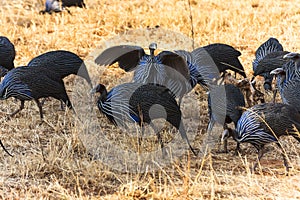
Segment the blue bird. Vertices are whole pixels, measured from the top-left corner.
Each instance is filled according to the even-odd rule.
[[[300,129],[300,115],[297,110],[293,107],[289,105],[281,103],[262,103],[254,106],[246,110],[239,119],[235,130],[229,129],[223,134],[222,138],[226,138],[232,136],[237,143],[236,153],[240,148],[240,143],[250,143],[257,149],[258,153],[258,160],[260,160],[265,152],[263,147],[269,143],[275,142],[279,147],[282,151],[283,159],[287,172],[289,168],[288,161],[280,144],[278,140],[281,136],[287,135],[291,135],[300,143],[300,138],[298,132]],[[254,169],[256,168],[257,164],[256,162]]]
[[[84,2],[84,0],[60,0],[62,1],[62,5],[59,4],[61,3],[57,0],[46,0],[45,5],[45,10],[40,11],[41,14],[43,14],[47,13],[52,14],[53,12],[58,13],[56,12],[61,12],[65,10],[70,14],[70,11],[65,7],[77,6],[75,7],[85,8],[86,6]]]
[[[143,85],[138,83],[125,83],[115,87],[108,92],[105,86],[101,84],[97,85],[92,91],[92,93],[100,93],[97,103],[99,109],[115,126],[127,127],[126,123],[138,123],[141,127],[143,123],[153,125],[151,120],[156,119],[163,118],[179,130],[181,136],[188,144],[192,152],[196,155],[195,151],[191,146],[186,133],[182,120],[182,115],[173,93],[168,89],[166,87],[154,84],[147,84]],[[163,144],[159,133],[156,134],[163,150]],[[161,105],[164,109],[158,108],[153,105]]]
[[[40,67],[28,67],[24,66],[22,67],[18,67],[13,69],[6,74],[3,80],[0,84],[0,99],[3,100],[13,97],[20,100],[21,102],[20,108],[10,115],[13,116],[22,110],[24,107],[25,100],[26,101],[34,100],[37,104],[40,114],[40,118],[43,119],[43,114],[42,105],[39,100],[41,98],[52,97],[62,101],[72,110],[72,105],[68,96],[65,89],[64,83],[60,77],[54,72],[52,72],[47,69]]]
[[[45,5],[45,10],[40,11],[41,14],[43,14],[47,13],[52,14],[53,12],[57,13],[58,12],[62,12],[62,10],[60,4],[58,0],[46,0]]]

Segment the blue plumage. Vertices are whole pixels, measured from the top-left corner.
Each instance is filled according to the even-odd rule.
[[[43,118],[42,106],[39,101],[40,98],[51,97],[61,100],[70,108],[72,108],[72,105],[65,90],[64,84],[62,80],[59,75],[44,68],[40,67],[28,67],[24,66],[22,67],[18,67],[13,69],[7,73],[0,85],[0,99],[7,99],[13,97],[20,100],[21,104],[20,109],[19,109],[10,115],[14,115],[20,111],[24,108],[24,102],[30,100],[35,100],[39,108],[40,112],[40,117]]]
[[[282,68],[278,68],[272,71],[271,74],[275,74],[277,77],[277,86],[281,96],[283,103],[291,105],[299,111],[300,111],[300,89],[299,91],[300,83],[300,73],[299,68],[300,54],[296,53],[289,53],[284,56],[284,58],[290,60],[290,61],[285,64]]]
[[[282,148],[278,140],[281,136],[288,135],[293,136],[300,143],[300,138],[297,130],[300,130],[300,115],[297,110],[293,107],[289,105],[280,103],[262,103],[254,106],[244,112],[238,122],[235,130],[229,129],[229,134],[222,137],[226,137],[232,135],[237,142],[237,147],[236,151],[238,151],[240,143],[249,143],[253,145],[258,151],[258,157],[260,161],[264,153],[264,146],[270,143],[274,142],[281,148],[285,166],[286,166],[287,171],[289,167],[286,156],[283,152]]]
[[[117,126],[124,127],[128,127],[126,123],[138,123],[140,126],[143,123],[150,124],[153,119],[163,118],[179,130],[182,138],[186,140],[191,150],[196,154],[190,144],[186,134],[184,126],[181,119],[181,112],[179,107],[176,102],[174,94],[168,89],[166,87],[155,84],[126,83],[116,86],[109,93],[104,85],[100,84],[91,91],[94,93],[98,92],[101,94],[98,99],[97,104],[100,111],[113,123]],[[158,133],[159,140],[163,149],[163,144]],[[158,108],[154,106],[157,104],[162,106]]]

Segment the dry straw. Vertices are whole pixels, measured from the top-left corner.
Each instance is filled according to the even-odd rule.
[[[19,102],[10,99],[0,103],[0,117],[1,140],[15,157],[8,157],[4,152],[0,153],[0,199],[7,199],[119,199],[263,199],[290,199],[300,198],[299,181],[299,144],[288,138],[281,142],[294,165],[291,177],[286,177],[279,152],[271,151],[266,159],[261,162],[262,170],[260,174],[251,174],[248,170],[250,165],[256,158],[255,148],[243,144],[245,155],[238,157],[231,156],[236,143],[231,141],[229,145],[230,154],[216,154],[217,147],[196,158],[188,152],[170,166],[162,168],[158,165],[158,170],[137,174],[118,172],[89,156],[79,136],[82,132],[72,112],[60,110],[60,102],[54,100],[45,102],[45,123],[39,125],[39,114],[34,102],[26,102],[24,110],[14,118],[8,119],[6,113],[11,112],[19,106]],[[0,1],[0,35],[5,35],[14,43],[17,53],[15,62],[16,66],[25,65],[33,57],[50,50],[65,49],[76,53],[87,62],[90,70],[99,70],[92,60],[95,49],[111,37],[136,29],[154,28],[158,25],[162,28],[178,32],[190,38],[194,37],[195,47],[217,42],[230,44],[242,52],[241,61],[246,69],[248,76],[252,74],[251,65],[256,48],[271,36],[278,38],[286,50],[299,52],[300,46],[298,42],[300,25],[299,18],[300,3],[296,1],[234,1],[208,0],[200,1],[158,0],[148,1],[86,0],[87,9],[70,8],[72,16],[66,12],[50,15],[39,15],[38,12],[43,9],[43,1],[27,0],[23,1]],[[136,140],[129,141],[94,108],[102,131],[106,132],[107,136],[117,143],[135,144]],[[202,111],[194,146],[201,146],[208,118],[205,93],[198,87],[197,92]],[[100,81],[112,87],[125,73],[114,67],[106,69]],[[191,44],[176,43],[171,48],[191,50]],[[69,92],[74,89],[74,77],[68,77],[65,81]],[[129,40],[137,39],[137,45],[146,47],[142,33]],[[170,43],[161,35],[157,35],[157,42]],[[191,15],[193,22],[193,31],[191,31]],[[222,133],[215,130],[216,137]]]

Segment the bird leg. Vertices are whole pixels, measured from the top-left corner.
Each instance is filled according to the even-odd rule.
[[[289,168],[291,168],[291,166],[289,166],[289,163],[287,155],[285,153],[283,147],[279,144],[281,143],[276,142],[278,143],[276,143],[277,145],[281,150],[281,154],[283,158],[285,169],[286,167],[286,172],[288,173],[289,172]]]
[[[184,126],[182,122],[182,121],[181,119],[179,128],[176,129],[178,129],[180,134],[181,134],[181,137],[185,140],[186,140],[187,143],[190,149],[196,157],[198,154],[198,152],[197,154],[191,145],[187,136]]]
[[[260,161],[263,156],[265,152],[265,149],[262,147],[258,149],[258,160],[254,165],[252,171],[253,173],[256,169],[259,162],[260,164]]]
[[[229,130],[226,128],[224,128],[224,130],[222,134],[220,135],[219,140],[220,140],[219,144],[219,148],[218,153],[228,153],[227,145],[227,141],[229,136]],[[220,150],[222,145],[223,143],[224,150]]]
[[[224,149],[224,153],[228,153],[228,147],[227,149],[228,142],[228,138],[227,138],[222,142],[224,142],[223,145]],[[228,131],[228,127],[227,124],[224,124],[223,127],[224,131]]]
[[[138,137],[138,143],[140,147],[142,143],[142,140],[144,133],[145,128],[144,125],[143,115],[140,104],[138,104],[137,107],[140,120],[139,124],[141,128],[141,135],[142,136]],[[150,124],[154,131],[155,131],[155,128],[153,124],[152,123]]]
[[[240,146],[240,143],[237,142],[237,143],[234,155],[236,156],[240,154],[239,153],[241,152]]]
[[[156,134],[158,141],[160,144],[162,152],[162,156],[164,157],[168,155],[167,154],[165,147],[164,149],[164,146],[161,135],[152,122],[151,121],[150,125]]]
[[[18,109],[9,115],[12,117],[23,109],[24,109],[24,102],[26,101],[22,100],[21,99],[21,104],[19,109]]]
[[[37,98],[36,100],[35,98],[35,101],[39,109],[40,117],[42,121],[43,119],[43,114],[42,105]]]
[[[165,148],[164,147],[163,140],[162,142],[161,134],[158,132],[156,132],[157,137],[161,147],[162,152],[162,156],[164,157],[167,156],[167,153]]]

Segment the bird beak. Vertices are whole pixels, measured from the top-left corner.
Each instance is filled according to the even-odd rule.
[[[283,59],[287,60],[293,58],[299,54],[297,53],[292,52],[290,53],[289,53],[283,56]]]
[[[283,72],[284,72],[283,68],[277,68],[273,70],[269,73],[272,75],[277,75]]]
[[[92,95],[94,95],[96,92],[96,86],[95,88],[91,89],[89,94]]]

